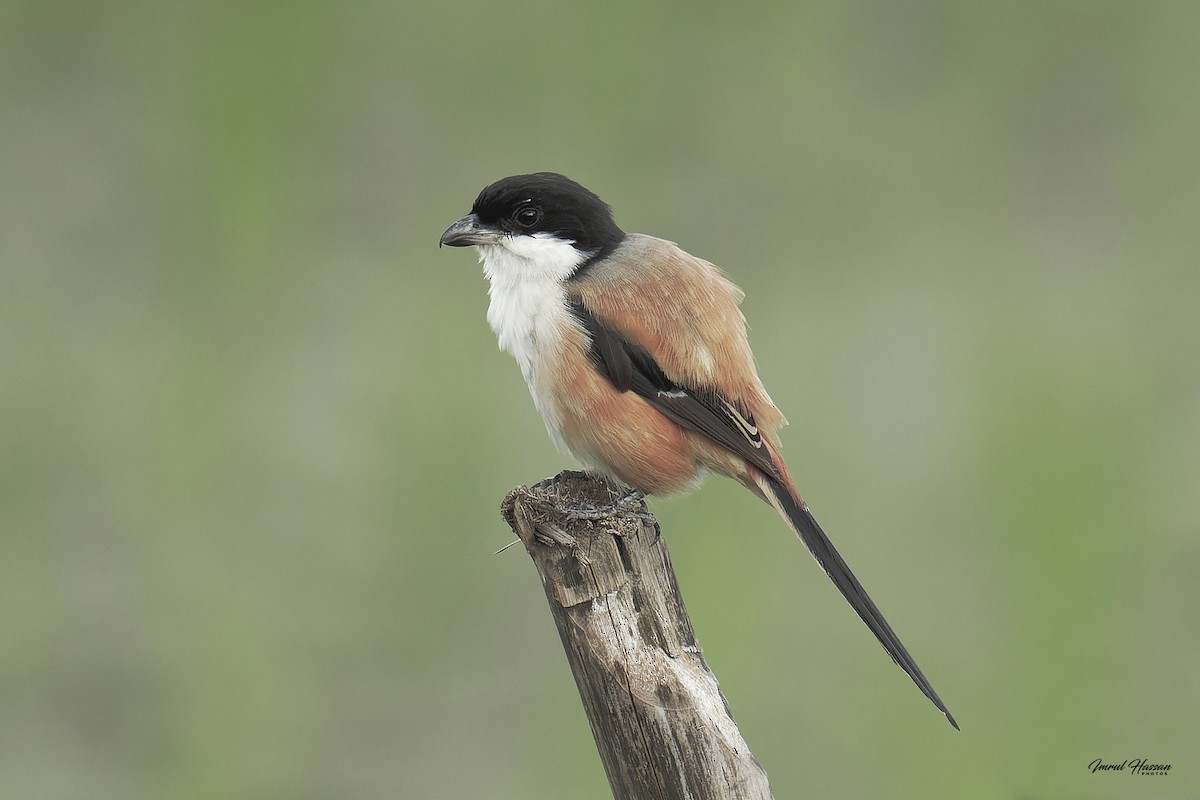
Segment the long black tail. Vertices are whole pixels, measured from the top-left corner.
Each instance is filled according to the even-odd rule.
[[[956,731],[960,727],[921,670],[805,505],[788,486],[773,477],[762,476],[760,483],[772,504],[789,523],[854,610],[872,631],[891,657],[910,677],[920,689],[946,717]]]

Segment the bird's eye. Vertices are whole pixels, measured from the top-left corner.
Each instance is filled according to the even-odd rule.
[[[527,229],[536,225],[540,220],[542,215],[540,210],[535,207],[529,206],[525,206],[517,211],[514,215],[515,222],[520,226]]]

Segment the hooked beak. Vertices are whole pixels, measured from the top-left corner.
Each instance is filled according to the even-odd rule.
[[[455,222],[440,236],[439,247],[445,245],[455,247],[461,247],[495,243],[503,234],[486,227],[481,223],[477,215],[472,213]]]

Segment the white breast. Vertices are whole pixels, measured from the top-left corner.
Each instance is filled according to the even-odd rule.
[[[519,364],[534,401],[556,445],[563,451],[568,451],[559,432],[559,416],[547,384],[543,366],[566,326],[573,323],[567,306],[564,282],[587,257],[574,248],[571,242],[539,235],[508,237],[501,244],[478,246],[478,250],[485,275],[490,283],[488,321],[498,338],[500,347],[514,356]]]

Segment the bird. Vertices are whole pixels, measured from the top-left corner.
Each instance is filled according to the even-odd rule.
[[[592,471],[632,488],[639,495],[672,495],[695,489],[708,473],[730,477],[775,508],[889,654],[956,730],[960,726],[823,530],[797,490],[780,453],[779,429],[787,422],[760,381],[740,305],[744,294],[718,267],[659,237],[622,231],[609,206],[594,193],[561,173],[540,172],[506,177],[483,188],[468,214],[447,227],[438,246],[475,247],[489,286],[488,321],[502,348],[516,359],[554,445]]]

